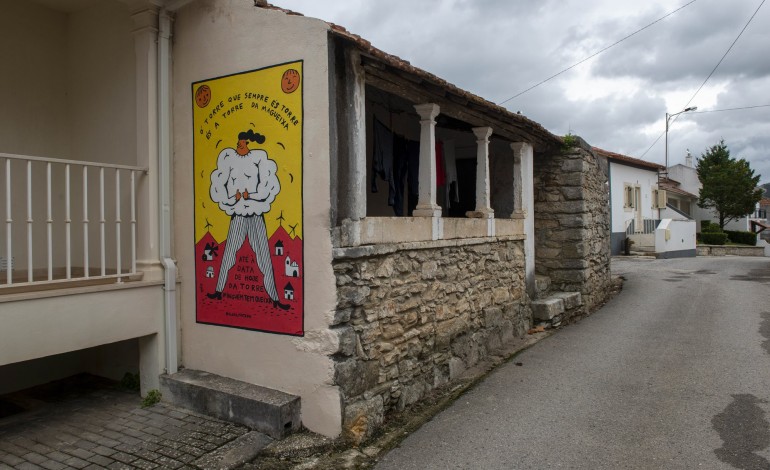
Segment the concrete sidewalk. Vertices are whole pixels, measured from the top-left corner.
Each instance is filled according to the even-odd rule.
[[[6,417],[0,419],[0,469],[74,469],[118,468],[133,469],[197,468],[201,469],[232,468],[250,460],[272,440],[263,434],[251,431],[246,427],[218,420],[161,403],[143,409],[138,393],[120,390],[112,383],[90,376],[79,376],[0,398],[0,412],[5,411]]]

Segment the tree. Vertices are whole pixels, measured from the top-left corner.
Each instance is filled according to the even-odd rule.
[[[709,148],[698,160],[696,170],[702,186],[700,190],[698,205],[703,208],[712,208],[718,215],[720,228],[730,221],[738,219],[754,212],[757,203],[762,198],[763,190],[757,186],[761,175],[755,175],[748,162],[744,159],[731,158],[729,150],[723,140]]]

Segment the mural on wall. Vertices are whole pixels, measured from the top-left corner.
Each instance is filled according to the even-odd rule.
[[[302,200],[303,62],[299,61],[193,83],[194,167],[195,224],[196,321],[202,323],[291,335],[303,335],[304,316],[303,209]]]

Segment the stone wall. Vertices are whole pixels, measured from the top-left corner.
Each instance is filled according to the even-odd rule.
[[[390,411],[401,410],[418,401],[434,388],[444,385],[506,343],[524,334],[531,325],[531,313],[524,283],[524,257],[522,237],[498,237],[369,246],[335,249],[334,270],[337,282],[338,300],[334,329],[341,329],[342,347],[335,357],[335,383],[343,393],[343,434],[358,443],[372,434]]]
[[[581,292],[588,313],[606,298],[610,281],[610,219],[606,161],[593,154],[589,145],[577,137],[577,145],[567,150],[547,155],[537,154],[534,160],[536,274],[550,277],[554,290],[569,292]]]
[[[713,245],[697,245],[697,256],[754,256],[761,257],[765,256],[765,246],[735,246]]]

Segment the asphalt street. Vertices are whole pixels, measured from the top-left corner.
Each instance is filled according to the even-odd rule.
[[[591,316],[561,330],[518,355],[381,459],[376,469],[536,469],[559,468],[588,469],[770,469],[770,258],[701,257],[669,260],[613,259],[613,272],[626,278],[622,292]]]

